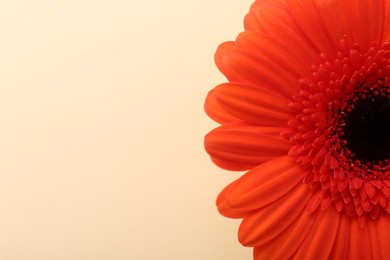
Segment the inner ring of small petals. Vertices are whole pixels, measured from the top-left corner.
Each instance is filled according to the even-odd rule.
[[[342,105],[333,109],[337,111],[328,111],[333,122],[335,118],[336,120],[331,126],[331,144],[335,149],[334,155],[345,169],[349,171],[355,167],[355,175],[359,177],[370,178],[377,178],[377,174],[383,174],[385,169],[389,166],[390,162],[390,88],[384,80],[379,79],[375,82],[365,82],[357,85],[352,97],[348,95]]]
[[[359,216],[360,221],[368,216],[375,219],[383,213],[390,213],[390,43],[380,47],[374,42],[367,51],[362,51],[358,45],[346,46],[345,42],[341,40],[339,51],[331,56],[322,55],[323,63],[312,67],[312,77],[300,80],[300,93],[294,97],[294,102],[289,105],[296,112],[296,116],[288,122],[289,130],[283,135],[295,144],[289,151],[289,155],[297,158],[297,162],[309,170],[304,180],[315,194],[310,204],[309,211],[313,211],[319,207],[323,210],[333,204],[339,212],[344,210],[350,216]]]

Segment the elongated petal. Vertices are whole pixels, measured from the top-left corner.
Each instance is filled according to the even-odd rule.
[[[241,217],[245,217],[245,212],[249,212],[266,206],[278,200],[297,186],[301,184],[305,174],[303,169],[298,165],[296,163],[294,159],[286,156],[284,156],[265,163],[251,170],[233,183],[224,189],[219,196],[217,203],[219,209],[221,213],[227,216],[231,216],[238,217],[237,213],[242,212]]]
[[[337,46],[339,42],[334,42],[334,40],[329,33],[319,15],[316,7],[313,0],[287,0],[289,13],[293,16],[294,20],[298,25],[300,29],[304,34],[307,39],[312,43],[319,52],[323,53],[327,53],[331,52]]]
[[[244,23],[246,30],[250,32],[264,33],[279,43],[286,46],[290,46],[292,53],[304,53],[301,58],[307,59],[312,66],[319,58],[319,52],[311,42],[307,41],[306,37],[299,28],[291,15],[288,11],[286,7],[285,1],[277,1],[257,1],[251,6],[251,10],[245,18]]]
[[[283,232],[291,224],[296,220],[299,215],[303,213],[306,204],[311,194],[310,188],[306,185],[297,185],[294,189],[289,192],[283,197],[276,201],[260,209],[256,212],[245,217],[239,228],[239,239],[242,244],[246,246],[259,246],[271,240]]]
[[[244,26],[246,31],[251,31],[262,32],[266,33],[269,29],[269,24],[266,22],[269,20],[273,21],[274,19],[282,16],[281,13],[283,9],[283,5],[282,1],[277,0],[273,1],[263,1],[259,0],[254,2],[251,6],[250,11],[245,17],[244,22]],[[267,18],[267,14],[269,15]]]
[[[219,212],[223,215],[230,218],[242,218],[248,214],[248,210],[246,208],[242,207],[232,207],[229,202],[230,195],[229,197],[230,192],[234,189],[237,183],[240,182],[240,179],[237,180],[231,183],[223,189],[223,190],[219,195],[216,202]]]
[[[389,240],[390,242],[390,220],[389,216],[380,216],[379,218],[368,225],[371,243],[373,256],[373,259],[390,259],[390,249],[388,243]]]
[[[376,42],[382,45],[389,40],[389,26],[390,5],[387,0],[380,0],[372,1],[358,0],[354,1],[346,0],[335,1],[319,0],[315,1],[319,15],[323,22],[326,28],[335,43],[344,38],[352,44],[358,44],[366,50],[372,42]]]
[[[358,218],[352,217],[350,224],[350,235],[349,248],[348,259],[353,260],[357,259],[358,260],[368,260],[373,259],[372,251],[371,242],[369,231],[367,227],[361,227]]]
[[[317,0],[316,2],[318,13],[323,22],[325,27],[328,32],[334,43],[338,43],[342,39],[347,40],[350,44],[354,44],[352,36],[351,27],[345,14],[345,10],[344,1],[325,1]]]
[[[340,214],[334,207],[330,207],[324,211],[320,211],[317,218],[314,223],[310,231],[307,235],[304,241],[295,254],[293,258],[299,260],[302,259],[322,259],[326,260],[330,254],[336,237],[339,226]]]
[[[216,87],[213,92],[218,104],[224,111],[228,111],[233,116],[245,121],[251,122],[259,125],[270,126],[277,126],[284,127],[287,125],[287,121],[293,116],[289,105],[289,101],[278,94],[268,89],[260,87],[254,87],[246,85],[226,83],[227,84],[222,84]]]
[[[299,78],[306,76],[310,74],[310,68],[312,64],[304,63],[305,59],[303,56],[299,56],[300,51],[296,49],[297,48],[292,49],[289,44],[280,42],[274,39],[268,35],[250,31],[241,33],[237,38],[236,43],[238,48],[247,50],[257,54],[260,57],[265,60],[272,60],[282,68],[289,71],[292,74]]]
[[[256,53],[237,48],[232,48],[228,51],[225,51],[219,62],[218,66],[221,71],[227,78],[230,82],[239,83],[244,83],[256,86],[272,86],[273,90],[288,98],[290,98],[298,92],[298,84],[299,82],[296,76],[288,70],[280,66],[276,60],[271,59],[267,59]]]
[[[223,73],[224,73],[224,70],[222,61],[225,55],[227,54],[236,47],[236,43],[232,41],[227,41],[229,42],[225,42],[219,45],[215,53],[214,58],[215,63],[218,69]]]
[[[366,49],[369,47],[372,42],[380,42],[382,35],[383,26],[384,18],[384,8],[385,8],[383,0],[370,1],[362,0],[354,0],[356,1],[343,0],[344,4],[344,14],[341,15],[347,19],[351,31],[354,42],[358,43],[362,47]]]
[[[279,130],[276,128],[261,127],[239,123],[235,124],[224,125],[213,130],[205,136],[205,148],[212,158],[217,160],[220,164],[218,164],[220,167],[235,170],[243,170],[250,169],[271,159],[279,156],[286,155],[291,145],[289,142],[281,138],[275,131]]]
[[[380,44],[382,45],[385,44],[390,41],[390,1],[388,0],[383,0],[384,2],[384,19],[382,32],[382,36]]]
[[[239,121],[239,119],[226,112],[225,110],[221,108],[220,104],[217,101],[214,94],[214,90],[211,90],[208,94],[205,101],[204,108],[207,115],[215,121],[221,124],[225,124]]]
[[[310,69],[313,64],[313,58],[318,55],[309,56],[310,50],[301,45],[293,45],[289,42],[281,42],[269,35],[252,31],[247,31],[242,33],[237,37],[236,42],[239,48],[248,50],[264,56],[270,59],[274,59],[282,67],[289,70],[299,78],[309,75],[311,73]]]
[[[347,247],[348,248],[349,247],[350,233],[350,217],[345,214],[340,214],[340,222],[338,226],[337,233],[331,254],[330,253],[329,259],[347,259],[348,253]]]
[[[265,244],[254,248],[254,260],[260,260],[287,259],[291,259],[294,254],[305,239],[308,233],[312,228],[313,224],[317,217],[319,210],[315,213],[311,214],[307,214],[306,212],[302,212],[297,218],[287,229],[272,240]]]

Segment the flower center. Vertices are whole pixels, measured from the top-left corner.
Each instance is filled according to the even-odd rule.
[[[375,90],[371,88],[367,90],[356,93],[347,106],[347,113],[344,113],[342,120],[346,124],[341,128],[344,134],[342,137],[346,142],[346,148],[350,150],[352,154],[352,157],[365,163],[370,162],[377,164],[380,162],[390,158],[390,94],[388,93],[388,89],[382,88]]]
[[[362,226],[366,218],[376,219],[382,214],[390,214],[390,43],[380,47],[374,43],[367,51],[362,51],[357,45],[348,46],[341,40],[339,51],[331,57],[323,54],[323,63],[312,67],[312,76],[300,80],[300,93],[294,96],[294,101],[289,105],[297,115],[288,122],[288,129],[282,135],[294,144],[289,152],[289,156],[295,157],[305,171],[304,183],[308,183],[314,194],[307,211],[312,212],[319,207],[323,210],[333,204],[339,212],[345,211],[348,216],[357,216]]]

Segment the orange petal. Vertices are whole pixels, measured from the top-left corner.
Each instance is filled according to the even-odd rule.
[[[355,259],[368,260],[373,259],[371,241],[369,231],[366,225],[362,228],[357,217],[351,217],[350,220],[350,237],[349,246],[348,259],[355,260]]]
[[[240,84],[231,84],[227,83],[217,86],[214,90],[214,95],[221,108],[225,111],[227,111],[232,115],[243,120],[260,125],[269,126],[279,126],[283,127],[287,125],[287,121],[292,117],[288,100],[276,93],[268,89],[260,87],[256,87]]]
[[[223,65],[222,63],[223,57],[233,49],[236,47],[236,43],[232,41],[227,41],[229,42],[225,42],[219,45],[215,53],[214,58],[215,63],[218,69],[223,73],[224,73]]]
[[[287,7],[292,16],[299,27],[306,37],[320,53],[331,53],[338,46],[339,42],[338,40],[336,43],[329,33],[323,22],[320,18],[318,11],[315,5],[313,0],[287,0],[288,7]]]
[[[370,46],[372,42],[375,42],[384,44],[389,40],[388,36],[388,26],[386,29],[386,16],[390,11],[390,5],[383,0],[370,1],[360,0],[352,1],[348,0],[338,1],[323,1],[316,1],[318,8],[318,12],[331,36],[336,42],[341,40],[342,38],[346,38],[348,42],[353,44],[356,43],[365,50]]]
[[[318,259],[318,260],[322,259],[326,260],[330,254],[335,241],[339,226],[340,214],[334,207],[330,207],[324,211],[320,211],[310,231],[296,253],[294,255],[294,259]]]
[[[334,43],[339,43],[341,39],[345,39],[349,44],[354,43],[352,37],[351,29],[354,25],[349,24],[348,18],[349,14],[347,16],[345,13],[345,7],[343,1],[327,1],[324,0],[320,1],[316,1],[317,8],[319,15],[323,22],[325,27],[328,32]]]
[[[310,69],[313,64],[313,59],[317,58],[317,55],[310,56],[310,49],[300,45],[291,44],[291,42],[281,42],[270,36],[262,33],[251,31],[247,31],[242,33],[237,37],[236,42],[239,48],[251,51],[271,59],[277,57],[277,61],[281,67],[284,67],[292,72],[299,78],[306,77],[312,73]]]
[[[249,212],[266,206],[282,197],[302,182],[304,175],[302,168],[292,158],[285,156],[266,162],[250,171],[237,180],[222,191],[217,201],[218,208],[222,214],[231,217],[229,213],[231,212],[235,214],[237,208],[241,212]]]
[[[237,180],[231,183],[223,189],[223,190],[219,195],[216,202],[219,212],[223,215],[230,218],[242,218],[247,215],[248,211],[244,208],[232,208],[230,204],[229,203],[229,195],[239,181],[240,179]]]
[[[306,238],[307,234],[311,229],[315,220],[316,220],[319,211],[314,214],[308,214],[304,212],[298,216],[298,218],[285,230],[271,241],[259,247],[255,247],[254,252],[254,260],[273,259],[290,259],[302,243]]]
[[[291,47],[291,51],[294,53],[302,53],[308,61],[312,61],[311,65],[316,63],[319,59],[319,51],[307,39],[298,26],[289,12],[284,0],[280,1],[274,0],[276,1],[256,1],[251,7],[250,11],[246,17],[245,16],[244,24],[247,31],[251,31],[260,32],[268,35],[280,43]],[[298,49],[301,51],[296,52]]]
[[[350,217],[345,214],[346,213],[341,213],[340,216],[340,221],[336,237],[329,259],[347,259],[348,252],[347,248],[349,247],[350,231]]]
[[[240,123],[235,124],[223,125],[211,131],[205,138],[205,148],[212,158],[220,162],[219,166],[226,169],[233,170],[247,170],[276,157],[286,155],[291,145],[289,142],[281,138],[277,132],[282,130],[277,128],[261,127]],[[227,167],[228,165],[235,167]]]
[[[211,90],[208,94],[205,101],[204,108],[207,115],[215,121],[221,124],[225,124],[238,121],[240,120],[223,110],[220,105],[217,101],[214,95],[214,90]]]
[[[283,9],[284,5],[283,0],[266,1],[264,0],[257,0],[251,5],[249,13],[245,17],[244,22],[244,26],[246,31],[252,31],[268,33],[266,32],[272,28],[266,28],[269,27],[267,21],[269,20],[274,21],[273,17],[279,17],[279,18],[283,17]]]
[[[270,86],[273,90],[290,99],[294,94],[298,93],[299,78],[287,69],[278,64],[278,57],[274,57],[274,59],[267,59],[256,53],[237,48],[234,48],[229,51],[224,53],[223,57],[219,62],[219,68],[224,75],[225,75],[230,82],[239,83],[244,83],[256,86]]]
[[[377,43],[381,42],[384,19],[384,12],[385,6],[383,0],[368,1],[364,0],[356,0],[352,1],[348,0],[344,0],[344,13],[342,16],[348,18],[348,23],[353,39],[357,44],[364,49],[368,49],[372,42],[377,42]]]
[[[383,215],[374,221],[373,221],[368,225],[372,249],[373,259],[390,259],[390,250],[389,246],[390,236],[390,217],[387,215]]]
[[[382,32],[381,45],[383,45],[389,42],[390,40],[390,1],[386,0],[384,2],[384,20]]]
[[[246,246],[259,246],[267,242],[281,234],[290,224],[292,224],[303,211],[308,200],[311,194],[310,187],[307,185],[301,184],[303,185],[298,185],[292,190],[276,201],[260,209],[255,213],[249,214],[245,217],[240,226],[239,231],[239,239],[242,244]]]

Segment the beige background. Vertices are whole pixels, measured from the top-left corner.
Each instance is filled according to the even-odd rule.
[[[166,0],[135,1],[131,0],[7,0],[0,2],[0,240],[0,260],[110,259],[231,260],[251,259],[251,250],[241,247],[235,238],[239,220],[229,220],[219,215],[214,204],[218,192],[241,173],[228,173],[213,166],[203,149],[203,136],[216,125],[206,117],[202,109],[204,97],[213,86],[224,81],[213,63],[213,56],[216,46],[223,41],[233,39],[243,29],[242,20],[252,1],[246,0],[200,0],[196,1]]]

